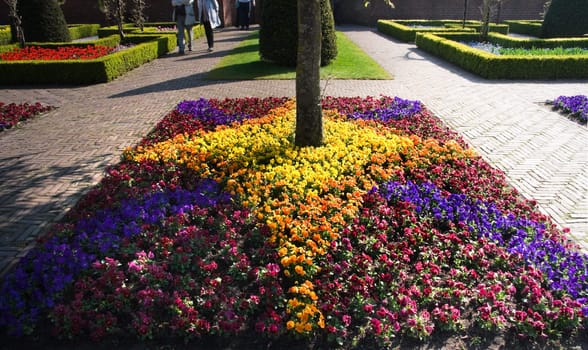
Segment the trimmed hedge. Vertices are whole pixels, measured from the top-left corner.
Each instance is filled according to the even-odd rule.
[[[541,32],[542,20],[506,20],[503,22],[509,26],[509,32],[514,33],[531,36],[539,38],[541,36]]]
[[[68,26],[71,40],[76,40],[89,37],[97,36],[98,29],[100,28],[100,24],[73,24]]]
[[[100,28],[100,24],[73,24],[68,26],[68,28],[70,35],[71,40],[75,40],[87,37],[97,36],[98,29]],[[11,43],[11,33],[10,26],[0,26],[0,45],[6,45]]]
[[[125,43],[134,43],[138,45],[92,60],[31,61],[0,61],[0,84],[8,85],[31,84],[53,84],[82,85],[108,82],[145,63],[151,61],[175,48],[176,44],[175,34],[166,34],[158,36],[150,35],[137,35],[129,34],[125,39]],[[117,34],[110,37],[91,42],[79,43],[63,43],[60,45],[99,45],[115,46],[120,42],[120,38]],[[47,43],[42,43],[46,47],[52,46]]]
[[[0,26],[0,45],[10,44],[11,42],[11,33],[10,26],[6,25],[2,25],[4,26]]]
[[[418,48],[444,59],[486,79],[581,79],[588,78],[588,55],[536,56],[525,56],[495,55],[482,50],[478,50],[460,42],[477,41],[478,35],[470,33],[417,33],[416,44]],[[578,46],[588,48],[588,38],[578,38],[563,40],[553,39],[549,40],[539,39],[513,39],[501,34],[490,33],[489,38],[490,42],[510,47],[554,47],[558,46],[567,47],[574,47]]]
[[[377,25],[378,31],[382,33],[393,37],[404,42],[414,42],[416,38],[416,33],[441,32],[439,33],[452,32],[471,32],[480,31],[481,25],[480,21],[469,20],[465,22],[465,28],[463,28],[463,22],[458,20],[378,20]],[[509,29],[507,24],[490,24],[490,31],[507,34]]]

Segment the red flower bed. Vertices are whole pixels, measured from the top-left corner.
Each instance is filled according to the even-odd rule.
[[[17,104],[13,103],[7,104],[0,102],[0,131],[3,131],[4,129],[8,129],[16,125],[20,122],[27,120],[37,115],[47,111],[51,110],[56,107],[44,105],[40,103],[29,104],[27,103],[21,104]]]
[[[0,54],[0,60],[7,61],[36,60],[53,60],[90,59],[95,59],[106,55],[114,51],[115,48],[103,46],[91,46],[89,45],[85,47],[69,46],[65,46],[54,48],[46,48],[35,46],[31,46],[23,48],[17,48],[12,51]]]

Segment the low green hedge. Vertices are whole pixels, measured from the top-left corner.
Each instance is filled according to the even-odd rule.
[[[70,36],[72,40],[76,40],[90,37],[97,36],[98,30],[100,28],[100,24],[73,24],[68,26]]]
[[[76,40],[82,38],[96,36],[97,32],[100,27],[100,24],[73,24],[67,26],[72,40]],[[11,33],[10,26],[6,25],[4,26],[0,26],[0,45],[6,45],[11,43]]]
[[[156,58],[176,47],[175,35],[147,36],[129,34],[124,41],[128,43],[134,43],[138,45],[92,60],[31,61],[0,61],[0,84],[7,85],[32,84],[53,84],[82,85],[108,82],[139,66]],[[98,42],[109,41],[107,43],[120,42],[120,38],[117,34]],[[87,43],[69,43],[60,45],[80,45],[97,44],[95,41]],[[43,47],[51,44],[43,43]]]
[[[158,31],[156,27],[162,27],[171,28],[175,27],[176,23],[174,22],[148,22],[144,24],[144,31],[141,31],[140,28],[133,24],[129,23],[123,25],[123,32],[126,34],[158,33],[159,34],[168,32],[171,33],[175,33],[175,31]],[[98,37],[105,37],[116,34],[118,35],[119,31],[117,26],[110,26],[106,27],[98,28]],[[193,27],[194,34],[198,34],[198,28],[204,28],[198,24]]]
[[[536,56],[507,56],[495,55],[482,50],[478,50],[460,42],[477,41],[478,35],[470,33],[417,33],[416,44],[418,48],[444,59],[486,79],[581,79],[588,78],[588,55]],[[489,42],[515,48],[517,44],[539,47],[552,47],[556,46],[569,47],[588,47],[588,38],[556,39],[514,39],[504,35],[494,33],[490,33]],[[509,40],[509,45],[504,45]]]
[[[512,33],[527,35],[540,38],[541,32],[542,20],[506,20],[503,22],[509,26],[509,31]]]
[[[384,34],[388,35],[405,42],[414,42],[416,38],[416,33],[430,33],[437,32],[441,33],[454,32],[479,32],[481,28],[481,21],[470,20],[465,22],[465,28],[463,21],[455,20],[378,20],[377,25],[377,29]],[[490,23],[490,32],[495,32],[508,34],[509,28],[507,24],[494,24]]]
[[[10,26],[6,25],[2,25],[1,27],[0,25],[0,45],[10,44],[11,40],[11,33]]]

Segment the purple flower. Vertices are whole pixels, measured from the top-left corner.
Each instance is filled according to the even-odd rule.
[[[552,101],[548,101],[549,104],[552,104],[555,110],[559,110],[570,115],[570,117],[577,118],[582,124],[586,124],[588,121],[588,97],[584,95],[578,95],[574,96],[560,96]]]
[[[0,290],[0,326],[5,326],[15,334],[22,334],[26,327],[35,323],[40,309],[50,308],[60,299],[65,288],[70,285],[75,277],[85,270],[89,269],[94,261],[114,253],[120,246],[122,240],[141,232],[141,225],[163,223],[166,217],[186,212],[197,206],[202,207],[211,207],[219,203],[226,203],[231,196],[220,191],[220,187],[214,180],[202,180],[193,191],[181,190],[152,193],[142,198],[122,201],[118,207],[99,211],[92,217],[79,221],[71,231],[59,232],[48,238],[45,243],[32,250],[21,260],[16,268],[1,281]]]
[[[371,191],[378,191],[389,202],[404,201],[412,203],[418,215],[423,216],[432,216],[435,220],[442,221],[461,222],[467,224],[473,232],[490,239],[507,248],[511,254],[520,254],[526,262],[540,269],[545,275],[551,289],[557,291],[564,291],[579,301],[583,300],[585,306],[588,295],[588,254],[568,250],[563,244],[552,239],[545,237],[545,224],[524,218],[518,218],[510,213],[502,213],[494,204],[477,200],[473,200],[462,194],[451,194],[447,196],[443,196],[440,190],[432,183],[417,184],[410,182],[403,184],[396,182],[389,182]]]
[[[388,122],[392,120],[396,120],[411,116],[422,111],[422,106],[420,101],[405,100],[395,96],[391,104],[387,108],[368,110],[364,112],[355,112],[347,117],[351,119],[380,120],[378,121]]]
[[[190,114],[205,123],[216,125],[228,125],[235,122],[241,122],[246,119],[250,118],[252,117],[244,113],[231,114],[227,114],[223,111],[211,106],[208,100],[201,98],[199,100],[191,101],[186,100],[179,103],[176,108],[180,112],[184,114]]]

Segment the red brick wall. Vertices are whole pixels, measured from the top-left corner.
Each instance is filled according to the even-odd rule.
[[[465,0],[393,0],[395,8],[391,9],[378,0],[371,0],[376,6],[371,9],[363,7],[363,1],[355,0],[333,0],[334,14],[337,23],[349,23],[374,24],[377,19],[463,19]],[[545,0],[506,0],[499,11],[499,20],[514,19],[540,19]],[[479,20],[482,0],[468,0],[467,19],[472,20]]]
[[[396,4],[396,9],[390,9],[376,0],[371,1],[378,5],[372,10],[364,8],[362,0],[333,0],[336,23],[348,23],[373,24],[378,18],[397,19],[461,19],[463,15],[464,0],[392,0]],[[97,0],[67,0],[62,8],[67,22],[71,24],[84,23],[96,23],[107,24],[104,15],[98,9]],[[500,12],[500,19],[539,19],[545,0],[506,0]],[[149,2],[146,12],[149,21],[171,21],[171,5],[169,0],[153,0]],[[218,0],[223,14],[223,23],[227,26],[235,25],[236,11],[233,0]],[[468,0],[467,19],[480,19],[479,7],[482,0]],[[4,1],[0,1],[0,24],[8,24],[7,7]],[[260,17],[259,12],[262,0],[256,0],[256,9],[253,19],[255,23]]]

